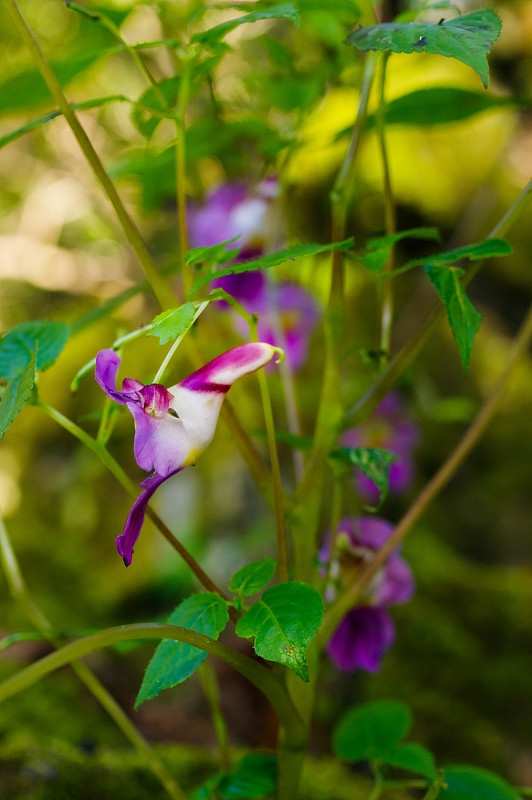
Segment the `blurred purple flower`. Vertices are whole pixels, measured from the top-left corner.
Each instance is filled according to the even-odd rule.
[[[287,361],[295,371],[306,362],[309,339],[318,323],[321,313],[318,303],[312,294],[295,283],[286,282],[276,285],[268,281],[264,273],[258,270],[222,277],[212,281],[211,288],[222,288],[238,301],[249,314],[259,314],[258,334],[260,340],[282,347],[285,351]],[[269,178],[262,181],[253,193],[242,184],[226,184],[212,191],[203,207],[192,209],[189,213],[189,232],[191,244],[195,247],[208,246],[240,236],[235,245],[243,248],[236,261],[241,262],[261,256],[265,246],[273,237],[271,207],[272,199],[280,192],[276,178]],[[233,317],[235,329],[245,337],[248,332],[246,323],[236,313]]]
[[[392,462],[389,474],[389,492],[397,495],[409,488],[414,476],[414,464],[412,452],[419,440],[419,430],[415,423],[408,417],[401,395],[394,390],[386,396],[369,419],[358,427],[346,430],[342,437],[342,444],[347,447],[356,447],[379,448],[389,450],[398,456],[398,461]],[[375,483],[362,474],[357,474],[356,485],[363,499],[371,505],[378,505],[380,494]]]
[[[195,462],[213,438],[219,414],[225,395],[236,380],[266,365],[277,351],[269,343],[248,343],[234,348],[222,354],[169,389],[159,384],[144,385],[135,379],[124,378],[121,391],[117,389],[116,380],[120,359],[113,350],[102,350],[97,354],[95,377],[103,391],[112,399],[128,408],[135,420],[134,455],[141,469],[154,472],[140,484],[144,490],[133,505],[122,534],[116,540],[117,549],[127,567],[131,563],[134,546],[142,528],[147,505],[155,490],[170,477]]]
[[[327,652],[334,664],[342,671],[352,671],[358,668],[371,672],[378,671],[382,658],[395,639],[395,630],[393,621],[387,610],[388,606],[407,602],[413,596],[414,582],[408,563],[399,555],[399,550],[393,550],[383,567],[376,574],[367,589],[360,606],[351,610],[341,622],[328,643]],[[393,531],[393,525],[385,520],[377,517],[361,517],[357,519],[342,519],[338,528],[330,572],[345,584],[355,579],[359,571],[389,539]],[[330,542],[327,542],[320,554],[321,561],[328,561],[330,556]]]

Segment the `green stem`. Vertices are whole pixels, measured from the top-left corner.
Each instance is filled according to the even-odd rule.
[[[162,308],[170,308],[175,306],[175,298],[169,285],[157,268],[136,225],[129,215],[92,144],[66,97],[56,77],[19,8],[15,0],[4,0],[7,9],[22,39],[26,45],[54,100],[70,127],[96,178],[99,182],[108,198],[117,216],[125,235],[134,251],[144,271],[149,284]]]
[[[178,248],[184,297],[186,298],[193,282],[192,267],[188,266],[183,257],[184,253],[188,250],[188,239],[186,215],[186,135],[185,116],[190,94],[190,55],[182,59],[183,68],[180,79],[176,113],[176,134],[175,157],[177,214],[178,228]]]
[[[386,105],[385,96],[386,69],[390,52],[383,54],[381,65],[380,88],[380,99],[377,114],[377,131],[383,169],[385,208],[385,230],[387,236],[396,232],[396,209],[392,190],[385,129],[385,109]],[[380,283],[381,294],[379,350],[383,359],[387,360],[390,351],[394,304],[394,288],[391,282],[386,280]],[[387,277],[387,273],[391,273],[394,269],[395,247],[392,246],[381,277]]]
[[[73,661],[71,667],[78,677],[89,690],[134,747],[144,756],[149,767],[159,780],[173,800],[186,800],[186,796],[168,772],[164,764],[122,709],[86,664],[80,661]],[[2,518],[0,518],[0,556],[12,596],[26,612],[32,622],[57,649],[59,644],[52,625],[36,605],[30,595],[22,574]]]
[[[168,639],[188,644],[216,657],[233,668],[245,677],[263,693],[277,713],[291,747],[298,747],[305,738],[304,726],[283,684],[267,667],[255,660],[201,633],[169,624],[152,623],[126,625],[105,630],[80,639],[26,667],[0,684],[0,702],[24,690],[55,670],[92,652],[120,642],[148,639]]]
[[[104,446],[72,421],[58,411],[39,399],[36,404],[42,411],[96,454],[118,481],[129,495],[136,499],[138,492],[138,488]],[[214,592],[227,599],[220,589],[205,572],[183,545],[173,534],[149,505],[146,510],[146,514],[153,522],[169,543],[187,564],[205,589]],[[238,615],[234,609],[230,607],[230,613],[234,621],[238,620]]]
[[[175,341],[171,347],[153,380],[153,383],[160,383],[168,365],[184,337],[208,305],[210,301],[207,300],[198,307],[195,313],[192,321],[189,326]]]
[[[457,446],[415,501],[396,527],[391,537],[364,569],[356,580],[344,594],[340,596],[330,609],[317,636],[321,647],[325,645],[341,620],[349,610],[355,606],[372,577],[383,565],[391,553],[402,541],[420,517],[453,476],[487,429],[502,400],[508,384],[516,366],[525,354],[532,338],[532,305],[527,314],[514,343],[506,365],[476,417]]]
[[[401,349],[360,399],[346,413],[345,423],[350,426],[358,424],[368,418],[384,397],[396,383],[400,376],[405,372],[433,335],[444,316],[444,311],[442,305],[438,303],[429,313],[422,327]],[[506,234],[524,211],[532,198],[532,180],[530,180],[512,205],[493,229],[487,238],[495,238]],[[485,262],[479,259],[463,278],[463,283],[466,287],[479,272]]]
[[[226,722],[221,708],[219,687],[217,675],[213,667],[209,662],[205,661],[200,666],[198,670],[198,674],[210,711],[211,718],[213,722],[220,755],[220,763],[223,770],[227,771],[231,768],[231,763],[228,732]]]

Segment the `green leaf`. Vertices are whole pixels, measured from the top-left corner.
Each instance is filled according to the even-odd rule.
[[[385,125],[402,125],[428,127],[460,121],[485,111],[499,108],[528,105],[528,101],[515,98],[506,98],[454,87],[437,86],[429,88],[416,90],[393,100],[388,103],[384,111]],[[376,116],[372,115],[367,121],[367,129],[373,128],[376,123]]]
[[[475,337],[481,323],[482,318],[469,299],[460,281],[459,277],[462,271],[451,267],[441,267],[428,265],[425,269],[431,282],[435,288],[444,305],[450,327],[457,344],[464,373],[468,368]]]
[[[161,81],[157,84],[158,92],[152,86],[142,94],[132,112],[132,120],[138,131],[147,138],[151,137],[163,118],[176,119],[175,108],[181,79],[179,75]],[[159,94],[165,99],[162,103]]]
[[[263,588],[272,578],[275,572],[276,566],[276,561],[272,558],[263,558],[263,559],[249,563],[237,571],[232,578],[229,587],[230,591],[234,592],[242,596],[247,596],[255,594]]]
[[[210,266],[216,266],[221,263],[225,263],[236,257],[239,253],[241,249],[226,249],[226,246],[238,240],[239,236],[232,239],[207,247],[200,247],[192,249],[184,253],[183,257],[187,266],[206,264]]]
[[[390,50],[396,53],[424,52],[456,58],[469,66],[480,75],[485,87],[488,85],[489,77],[487,54],[501,33],[501,21],[496,12],[488,8],[439,23],[420,23],[416,22],[398,23],[386,23],[360,28],[348,36],[346,41],[362,51],[375,50],[385,51]]]
[[[208,30],[197,34],[192,37],[191,42],[196,42],[204,45],[208,47],[215,45],[228,33],[242,24],[263,20],[284,18],[289,20],[297,27],[299,23],[299,14],[293,3],[289,2],[278,5],[266,10],[256,11],[234,19],[226,21]]]
[[[487,770],[469,766],[452,766],[444,769],[445,782],[448,788],[442,790],[440,796],[443,800],[517,800],[521,796],[507,782],[497,775]]]
[[[38,350],[36,368],[40,371],[49,368],[56,360],[66,343],[70,332],[68,324],[61,322],[36,320],[22,323],[4,334],[0,340],[0,376],[8,380],[21,374],[32,360],[36,343],[38,344]]]
[[[191,303],[185,303],[183,306],[165,311],[155,317],[153,327],[146,335],[153,336],[159,337],[159,344],[162,345],[174,340],[185,332],[191,325],[193,321],[195,312],[195,306]]]
[[[236,626],[236,634],[245,638],[255,638],[254,647],[258,656],[288,666],[304,681],[309,681],[308,669],[305,658],[307,648],[320,626],[323,614],[323,602],[318,592],[312,586],[294,581],[276,585],[266,590],[262,596],[239,620]]]
[[[421,775],[429,779],[434,779],[438,777],[438,771],[436,767],[432,753],[422,746],[415,743],[399,744],[390,750],[382,759],[389,765],[407,770],[416,774]]]
[[[9,380],[2,394],[0,405],[0,439],[18,415],[29,398],[32,391],[36,376],[37,347],[34,343],[34,352],[29,362],[24,369]]]
[[[410,267],[420,265],[443,265],[452,264],[461,259],[467,258],[471,260],[480,260],[486,258],[509,256],[513,251],[511,246],[506,241],[499,239],[491,238],[478,243],[464,246],[448,251],[431,255],[421,258],[414,259],[408,262],[404,267]]]
[[[354,240],[352,237],[341,242],[330,244],[305,244],[296,246],[264,256],[258,259],[233,265],[204,276],[198,279],[193,285],[190,291],[190,295],[194,292],[202,285],[216,278],[280,265],[288,261],[303,257],[316,255],[336,249],[343,250],[347,250],[352,247]]]
[[[392,700],[383,700],[363,704],[352,708],[340,721],[333,732],[333,749],[337,756],[345,761],[354,762],[365,760],[385,758],[388,753],[399,744],[410,728],[412,723],[410,711],[403,702]]]
[[[379,448],[349,447],[342,447],[331,452],[331,458],[359,468],[365,476],[375,483],[380,493],[380,498],[378,506],[371,510],[376,510],[381,507],[388,495],[389,485],[389,473],[392,462],[398,460],[398,456],[391,451]]]
[[[275,756],[266,754],[250,754],[243,757],[236,769],[222,779],[218,785],[218,792],[223,800],[251,800],[266,797],[275,794],[277,782],[277,761]]]
[[[165,689],[173,687],[185,680],[196,671],[208,654],[188,644],[171,640],[163,640],[158,646],[148,666],[135,704],[135,709],[144,701],[154,698]],[[216,593],[199,593],[191,596],[181,603],[171,615],[168,622],[209,636],[216,640],[228,622],[228,611],[226,601]]]
[[[46,114],[35,120],[29,122],[0,137],[0,150],[4,147],[15,140],[60,116],[63,113],[57,109]],[[77,103],[72,103],[71,106],[74,111],[79,110],[86,110],[103,106],[115,101],[124,102],[132,102],[122,95],[111,95]]]
[[[406,238],[414,238],[441,241],[441,236],[437,228],[429,227],[419,227],[380,237],[370,239],[366,244],[367,252],[356,255],[357,260],[377,275],[379,276],[388,259],[393,245]]]

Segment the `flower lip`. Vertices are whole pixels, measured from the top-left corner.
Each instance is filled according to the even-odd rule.
[[[162,417],[168,410],[173,396],[162,384],[151,384],[142,387],[138,392],[140,398],[143,411],[156,417]]]

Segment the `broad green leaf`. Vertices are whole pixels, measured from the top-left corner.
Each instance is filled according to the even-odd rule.
[[[421,258],[410,260],[404,267],[410,267],[420,265],[445,265],[452,264],[459,260],[466,258],[473,260],[478,260],[486,258],[509,256],[513,251],[511,246],[503,240],[494,238],[485,240],[479,243],[464,246],[445,252],[434,254]]]
[[[260,20],[284,18],[289,20],[297,27],[299,23],[299,14],[294,4],[290,2],[278,5],[266,10],[256,11],[234,19],[226,21],[210,29],[193,36],[191,41],[199,43],[209,47],[215,45],[228,33],[242,24],[255,22]]]
[[[263,558],[263,559],[247,564],[236,572],[232,578],[229,587],[231,591],[243,596],[253,595],[262,589],[272,578],[275,572],[276,566],[276,561],[272,558]]]
[[[442,800],[518,800],[520,794],[510,786],[507,782],[497,775],[489,771],[471,766],[452,766],[444,769],[445,782],[448,788],[442,790],[440,796]]]
[[[36,369],[37,351],[35,343],[34,350],[29,362],[24,369],[13,377],[9,379],[3,391],[0,402],[0,439],[5,432],[18,415],[31,395],[36,375]]]
[[[193,303],[185,303],[183,306],[165,311],[155,317],[153,328],[146,334],[150,336],[155,336],[159,338],[159,344],[163,345],[176,339],[190,327],[194,319],[195,309]]]
[[[384,111],[385,125],[402,125],[428,127],[460,121],[485,111],[501,108],[508,108],[528,104],[524,99],[499,97],[493,95],[452,87],[438,86],[424,89],[420,89],[394,99],[387,104]],[[366,128],[371,129],[376,125],[376,118],[373,114],[367,121]]]
[[[434,779],[438,777],[438,771],[436,767],[432,753],[422,746],[415,743],[409,743],[405,744],[400,744],[390,750],[383,758],[388,765],[407,770],[416,774],[421,775],[429,779]]]
[[[309,681],[308,669],[305,658],[307,648],[320,626],[323,614],[323,602],[318,592],[312,586],[294,581],[276,585],[266,590],[262,596],[239,620],[236,626],[236,634],[245,638],[255,639],[254,648],[258,656],[288,666],[304,681]]]
[[[31,121],[0,137],[0,150],[4,147],[15,140],[60,116],[63,113],[57,109],[37,119]],[[82,110],[86,110],[103,106],[115,101],[124,102],[132,102],[122,95],[112,95],[104,97],[98,98],[78,103],[71,104],[73,111]]]
[[[163,640],[158,646],[148,666],[135,704],[135,709],[144,701],[154,698],[165,689],[173,687],[185,680],[196,671],[208,654],[188,644],[171,640]],[[226,601],[216,593],[199,593],[191,596],[181,603],[171,615],[168,622],[209,636],[216,640],[228,622],[228,611]]]
[[[223,277],[233,274],[237,274],[249,271],[273,267],[298,258],[317,255],[335,249],[346,250],[353,246],[354,240],[352,237],[341,242],[330,244],[305,244],[296,246],[264,256],[258,259],[233,265],[204,276],[198,279],[193,285],[190,291],[190,294],[194,293],[200,286],[216,278]]]
[[[480,326],[482,317],[472,304],[467,295],[460,281],[459,277],[462,272],[456,268],[433,266],[429,265],[424,268],[444,305],[449,324],[458,347],[464,373],[468,367],[476,334]]]
[[[381,506],[387,498],[389,489],[389,473],[392,462],[398,460],[398,456],[391,451],[379,448],[351,447],[342,447],[331,452],[331,458],[338,461],[358,467],[367,478],[374,482],[380,493],[380,499],[377,508]]]
[[[37,341],[38,349],[36,367],[38,371],[46,370],[53,364],[61,352],[67,341],[70,331],[68,324],[61,322],[36,320],[22,323],[4,334],[0,340],[0,376],[8,380],[22,373],[31,361]]]
[[[393,700],[383,700],[363,704],[352,708],[340,721],[333,732],[333,749],[338,757],[349,762],[355,762],[363,760],[386,758],[387,753],[397,746],[410,729],[412,721],[410,712],[407,706],[402,702]]]
[[[399,53],[425,52],[456,58],[469,66],[480,75],[485,87],[488,85],[489,77],[487,54],[501,33],[501,20],[493,9],[488,8],[438,23],[421,23],[417,22],[397,23],[386,23],[360,28],[348,36],[346,41],[362,51],[377,50]]]
[[[234,771],[222,779],[218,785],[218,792],[223,800],[249,800],[275,795],[277,780],[277,761],[275,756],[266,754],[250,754],[244,756]]]

